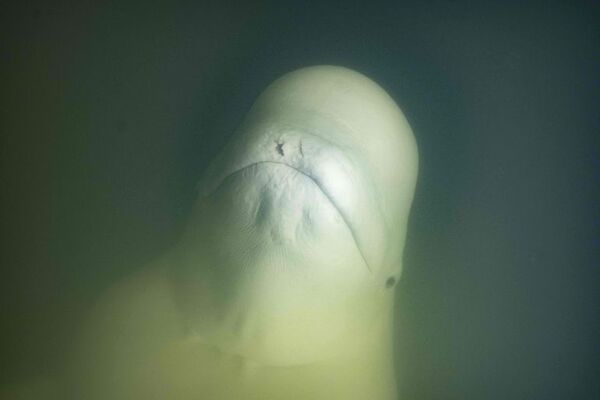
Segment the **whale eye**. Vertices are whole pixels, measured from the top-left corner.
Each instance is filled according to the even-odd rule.
[[[396,280],[393,276],[389,276],[385,283],[386,290],[391,288],[395,285],[396,281]]]

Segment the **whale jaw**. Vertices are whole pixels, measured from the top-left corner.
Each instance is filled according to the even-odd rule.
[[[371,275],[345,221],[335,206],[310,177],[285,164],[261,161],[227,176],[219,186],[203,200],[196,211],[200,229],[195,233],[198,245],[196,262],[205,268],[203,278],[210,280],[212,307],[205,311],[200,329],[202,336],[226,352],[242,355],[270,365],[294,365],[309,362],[343,352],[339,345],[340,338],[349,338],[369,323],[364,323],[374,313],[365,311],[372,303],[365,300],[371,297],[373,288]]]

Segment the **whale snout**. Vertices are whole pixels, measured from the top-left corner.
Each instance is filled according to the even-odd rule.
[[[369,270],[374,270],[381,262],[380,256],[384,253],[382,247],[386,230],[376,199],[376,189],[371,185],[372,180],[367,174],[360,156],[349,147],[325,139],[316,133],[293,129],[277,130],[271,128],[249,135],[251,139],[244,143],[236,143],[240,147],[229,153],[236,155],[222,162],[223,168],[210,183],[204,185],[206,197],[215,191],[226,178],[243,173],[247,185],[258,184],[258,175],[247,172],[261,165],[280,165],[296,171],[306,179],[300,180],[298,184],[310,184],[315,186],[326,200],[334,207],[349,230],[356,245]],[[278,168],[273,174],[283,174],[285,169]]]

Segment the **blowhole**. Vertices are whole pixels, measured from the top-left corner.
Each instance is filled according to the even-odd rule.
[[[389,277],[388,277],[385,283],[386,290],[391,288],[396,284],[396,280],[395,277],[391,276]]]

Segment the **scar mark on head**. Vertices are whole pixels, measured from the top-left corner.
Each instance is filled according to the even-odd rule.
[[[284,142],[275,141],[276,147],[276,151],[277,151],[279,155],[283,156],[285,155],[283,147],[284,146]]]
[[[303,149],[302,144],[301,140],[300,142],[299,140],[299,150],[301,157],[304,157]]]

